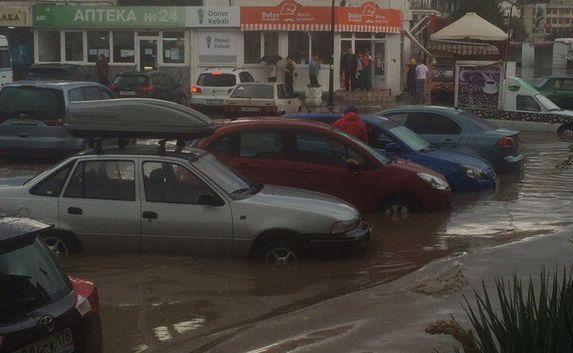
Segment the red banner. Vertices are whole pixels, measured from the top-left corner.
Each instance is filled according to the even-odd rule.
[[[329,31],[331,26],[331,7],[303,6],[293,0],[284,0],[277,6],[263,6],[241,7],[241,27],[243,31],[262,30],[307,31]],[[375,32],[400,33],[402,25],[401,11],[391,9],[382,9],[371,1],[365,3],[360,7],[337,7],[335,16],[336,20],[335,30],[339,32],[345,31],[354,32]]]

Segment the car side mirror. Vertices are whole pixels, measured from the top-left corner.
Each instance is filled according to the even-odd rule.
[[[393,153],[397,153],[401,151],[402,149],[402,148],[399,144],[394,142],[389,142],[391,143],[386,144],[384,149],[388,152]]]
[[[349,171],[355,173],[359,172],[360,168],[360,163],[354,159],[352,158],[350,158],[345,161],[345,168]]]
[[[219,198],[211,194],[204,194],[199,197],[198,202],[201,205],[212,206],[216,207],[225,205],[224,204],[224,202]]]

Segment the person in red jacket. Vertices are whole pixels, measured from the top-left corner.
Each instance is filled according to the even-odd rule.
[[[357,108],[351,105],[345,108],[345,116],[341,118],[334,122],[333,126],[345,132],[350,135],[355,137],[361,140],[366,143],[368,143],[368,133],[366,125],[359,116]]]

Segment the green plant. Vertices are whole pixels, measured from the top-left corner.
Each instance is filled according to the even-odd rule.
[[[426,331],[433,334],[439,333],[450,335],[462,345],[463,353],[566,353],[573,352],[573,282],[571,274],[564,271],[560,280],[556,272],[550,280],[543,270],[540,276],[540,284],[537,294],[531,278],[526,289],[519,278],[514,275],[512,281],[504,282],[501,278],[495,281],[499,309],[494,306],[487,289],[483,282],[483,295],[474,290],[475,300],[475,306],[471,305],[469,300],[464,296],[465,303],[464,308],[473,326],[473,330],[466,330],[453,318],[449,321],[441,321],[428,327]],[[459,348],[455,348],[455,352],[459,352]]]

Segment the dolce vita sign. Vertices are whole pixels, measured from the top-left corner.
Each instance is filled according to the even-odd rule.
[[[185,8],[176,6],[158,7],[150,6],[112,7],[72,6],[39,4],[33,7],[32,21],[34,27],[71,28],[162,28],[185,27]]]

